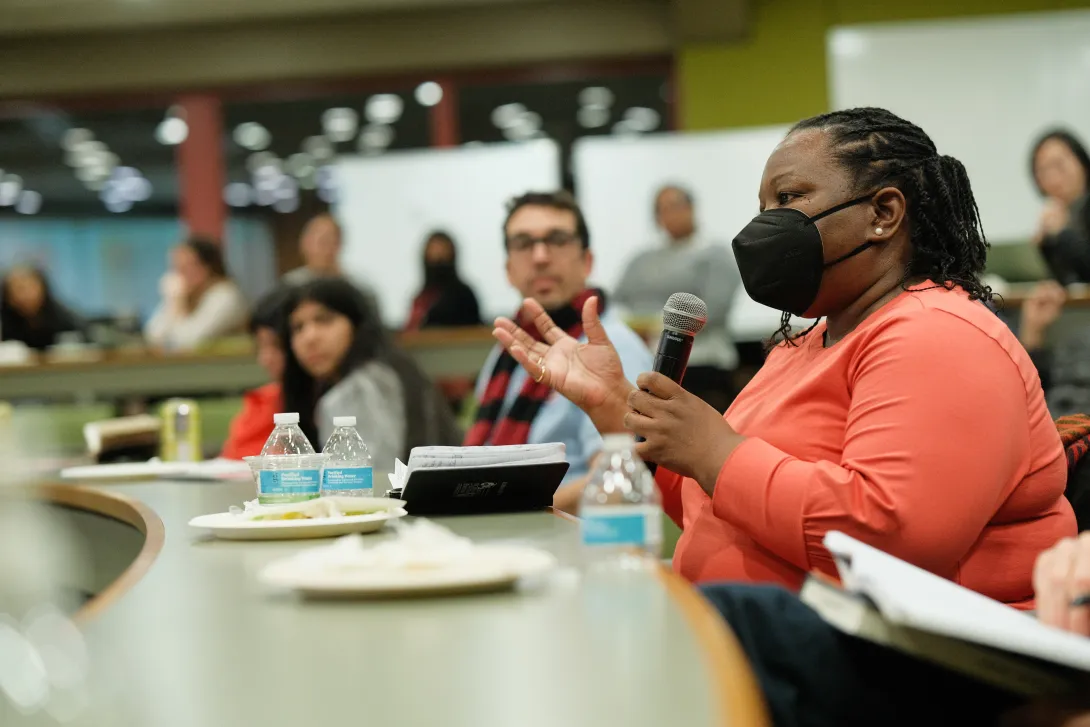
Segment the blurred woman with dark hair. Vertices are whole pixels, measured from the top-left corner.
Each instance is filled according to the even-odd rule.
[[[162,277],[160,289],[163,300],[145,327],[145,337],[154,345],[173,350],[191,350],[216,338],[243,331],[249,312],[244,296],[227,274],[219,242],[209,238],[192,237],[172,251],[172,270]]]
[[[472,289],[459,277],[456,262],[456,246],[452,237],[444,231],[435,231],[430,234],[424,247],[423,258],[424,280],[422,288],[414,299],[405,329],[410,331],[428,327],[449,327],[481,325],[478,301]]]
[[[412,447],[426,445],[459,445],[462,439],[451,413],[438,391],[413,360],[395,346],[367,297],[344,279],[328,278],[310,282],[294,290],[287,305],[286,355],[283,388],[284,411],[299,412],[301,429],[319,451],[333,429],[332,422],[334,416],[355,416],[359,432],[367,444],[379,471],[392,471],[394,458],[406,459]]]
[[[61,333],[82,332],[83,327],[79,319],[53,296],[47,278],[42,270],[27,266],[14,267],[4,278],[0,295],[0,340],[22,342],[31,349],[43,350],[57,343]]]
[[[1090,156],[1081,142],[1070,132],[1063,130],[1053,130],[1042,136],[1035,144],[1031,156],[1031,172],[1036,187],[1046,200],[1033,241],[1040,249],[1057,281],[1064,285],[1077,282],[1090,283]]]

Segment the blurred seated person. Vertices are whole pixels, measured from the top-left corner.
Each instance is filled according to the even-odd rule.
[[[660,318],[663,307],[670,295],[676,292],[689,292],[704,300],[708,308],[707,325],[694,341],[683,383],[684,387],[723,413],[736,395],[732,374],[738,365],[738,354],[731,337],[728,322],[731,305],[741,283],[732,253],[725,244],[701,237],[696,224],[693,198],[689,192],[677,186],[665,186],[656,194],[654,205],[655,221],[663,232],[663,241],[635,256],[627,266],[613,296],[617,305],[638,316]]]
[[[299,412],[301,428],[319,452],[333,430],[332,420],[337,416],[356,416],[358,430],[370,450],[376,469],[387,472],[392,471],[395,457],[406,461],[412,447],[427,445],[458,445],[462,438],[450,410],[436,388],[409,356],[396,347],[367,297],[352,284],[340,278],[320,278],[292,290],[286,308],[288,341],[283,382],[284,411]]]
[[[1067,131],[1055,130],[1044,135],[1035,145],[1031,157],[1031,169],[1034,181],[1039,191],[1046,200],[1042,210],[1037,230],[1031,240],[1039,247],[1053,275],[1061,284],[1090,283],[1090,200],[1087,193],[1090,176],[1090,156],[1080,141]]]
[[[281,383],[285,365],[285,355],[281,335],[285,327],[285,307],[289,293],[286,288],[278,288],[261,299],[255,307],[250,323],[250,331],[254,338],[257,363],[268,373],[270,383],[248,392],[243,397],[241,410],[233,419],[221,454],[223,458],[237,459],[258,454],[274,428],[273,415],[283,410],[281,405],[282,395]]]
[[[1090,722],[1090,704],[1085,699],[1044,701],[1027,704],[1027,699],[934,664],[845,633],[830,625],[813,609],[783,587],[746,584],[715,584],[702,587],[703,594],[721,612],[744,651],[765,696],[774,727],[849,727],[857,725],[880,725],[891,727],[926,725],[1002,725],[1006,727],[1086,727]],[[1037,557],[1032,571],[1038,619],[1045,624],[1090,637],[1090,607],[1072,607],[1073,599],[1090,594],[1090,532],[1076,538],[1064,538]]]
[[[282,275],[282,282],[288,285],[297,286],[323,277],[340,277],[348,279],[369,298],[371,305],[381,312],[377,298],[371,285],[365,281],[348,275],[342,270],[341,257],[343,246],[343,232],[341,226],[330,213],[325,212],[312,217],[304,227],[300,236],[299,251],[304,264]]]
[[[451,236],[442,230],[430,233],[424,248],[424,282],[422,288],[413,301],[409,319],[405,327],[408,332],[430,327],[480,326],[481,322],[477,298],[472,289],[458,275],[456,260],[456,246]]]
[[[213,239],[195,236],[173,249],[171,257],[172,269],[163,276],[160,287],[163,299],[146,325],[144,332],[146,339],[153,345],[169,350],[192,350],[215,339],[244,331],[249,314],[247,302],[239,289],[227,274],[220,245]]]
[[[0,294],[0,340],[22,342],[30,349],[43,350],[55,345],[62,334],[71,333],[84,334],[84,327],[82,321],[54,297],[43,270],[27,266],[19,266],[10,270],[4,277]]]

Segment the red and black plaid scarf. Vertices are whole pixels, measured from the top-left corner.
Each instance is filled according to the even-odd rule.
[[[504,349],[495,364],[481,401],[475,421],[467,433],[464,442],[465,446],[526,444],[528,439],[530,427],[540,408],[551,393],[550,387],[528,376],[512,406],[503,418],[499,418],[513,373],[518,366],[517,361]],[[605,311],[605,297],[600,290],[587,289],[575,297],[568,305],[556,310],[548,311],[555,324],[577,339],[583,335],[582,310],[587,298],[598,296],[600,315]],[[541,340],[541,336],[533,322],[525,319],[520,310],[515,322],[537,340]]]
[[[1069,472],[1073,470],[1078,462],[1090,449],[1090,416],[1083,414],[1073,414],[1060,417],[1055,422],[1065,449]]]

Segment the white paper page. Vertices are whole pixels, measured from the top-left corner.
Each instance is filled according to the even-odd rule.
[[[1090,671],[1090,639],[1043,625],[1031,616],[926,571],[863,543],[841,532],[831,531],[824,537],[824,545],[836,559],[845,588],[869,596],[885,618],[894,623]]]
[[[411,453],[407,468],[409,472],[419,468],[441,468],[472,467],[507,464],[530,464],[560,462],[565,461],[565,447],[563,443],[550,443],[546,444],[490,446],[474,447],[417,447]]]

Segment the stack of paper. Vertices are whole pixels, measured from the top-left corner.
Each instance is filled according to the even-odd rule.
[[[561,443],[466,447],[448,447],[440,446],[416,447],[411,451],[408,465],[396,459],[394,472],[389,475],[392,486],[396,489],[403,488],[411,473],[417,469],[459,469],[509,465],[551,464],[565,462],[565,445]]]

